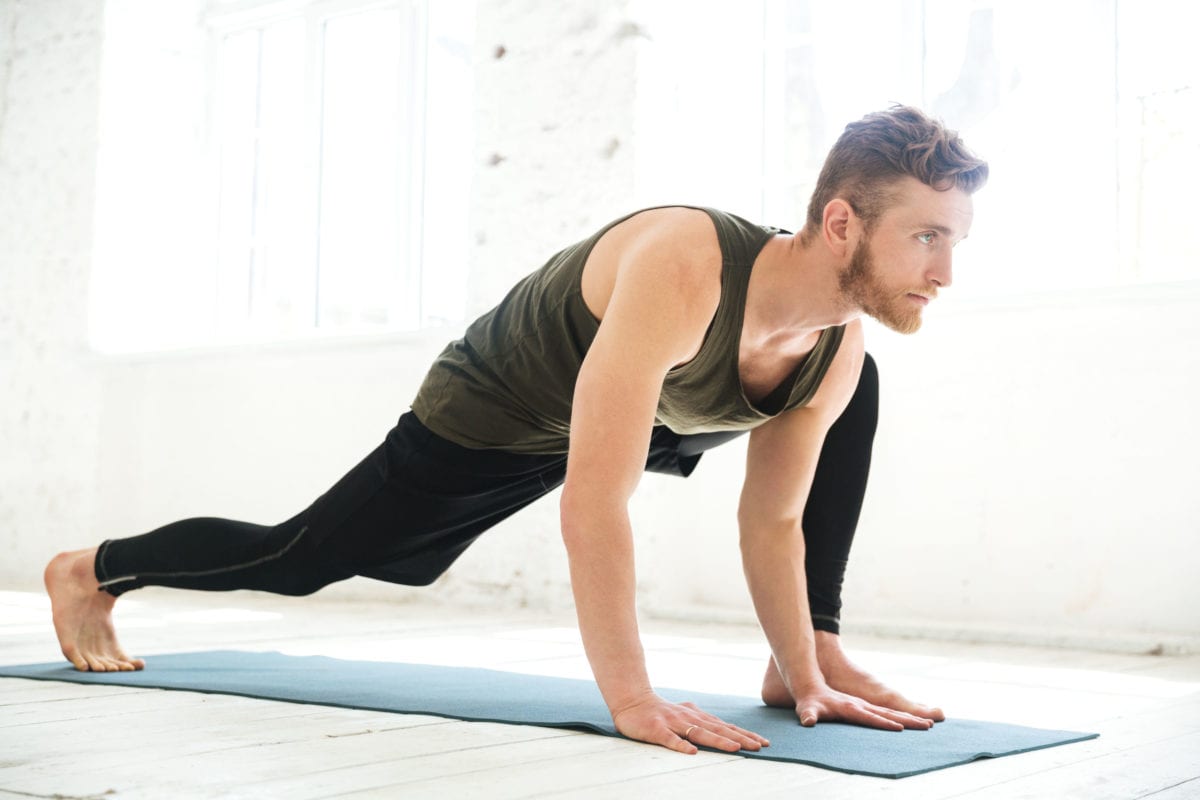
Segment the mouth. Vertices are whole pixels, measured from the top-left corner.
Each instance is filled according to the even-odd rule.
[[[932,298],[925,295],[914,293],[909,293],[907,296],[915,302],[922,306],[928,305]]]

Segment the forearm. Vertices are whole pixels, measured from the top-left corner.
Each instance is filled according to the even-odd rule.
[[[785,684],[794,696],[805,688],[823,682],[822,673],[817,659],[816,640],[811,622],[806,590],[803,535],[798,526],[788,529],[767,531],[750,529],[743,523],[741,545],[744,571],[758,618],[770,645],[778,669]]]
[[[608,707],[614,714],[652,693],[638,631],[636,612],[636,583],[631,525],[624,504],[589,502],[564,495],[562,514],[562,533],[567,550],[572,586],[581,636],[594,677]]]

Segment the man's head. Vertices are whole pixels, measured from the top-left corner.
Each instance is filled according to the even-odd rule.
[[[848,125],[827,156],[809,205],[803,235],[806,244],[821,231],[825,206],[836,197],[845,200],[862,222],[868,237],[884,212],[897,201],[896,190],[905,178],[913,178],[939,192],[957,188],[970,195],[987,183],[988,163],[970,153],[956,133],[914,107],[896,105],[885,111],[872,113]]]
[[[951,282],[951,248],[968,233],[972,216],[971,194],[987,182],[988,164],[968,152],[957,135],[915,108],[897,106],[848,125],[829,155],[812,199],[801,241],[806,246],[824,236],[844,265],[839,274],[839,287],[845,302],[899,332],[912,333],[920,327],[923,307]]]

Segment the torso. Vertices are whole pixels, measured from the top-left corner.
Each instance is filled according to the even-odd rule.
[[[698,277],[694,287],[703,298],[711,322],[721,297],[721,258],[720,247],[707,214],[696,209],[668,208],[643,212],[612,228],[597,243],[587,259],[582,276],[583,300],[597,320],[602,320],[615,286],[621,257],[652,225],[697,224],[705,226],[709,232],[707,239],[695,241],[695,267]],[[817,344],[820,331],[807,332],[796,335],[776,334],[768,341],[760,341],[750,330],[751,320],[749,315],[744,319],[739,349],[739,374],[745,396],[752,403],[757,405],[790,376]],[[702,334],[695,338],[690,353],[683,354],[676,366],[686,364],[698,353],[705,339]],[[757,264],[771,248],[769,244],[758,257]]]

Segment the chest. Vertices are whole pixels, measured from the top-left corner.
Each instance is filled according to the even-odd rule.
[[[739,347],[738,370],[743,392],[751,403],[758,405],[785,381],[791,381],[797,370],[817,344],[819,337],[819,331],[807,335],[770,343],[748,343],[743,339]]]

